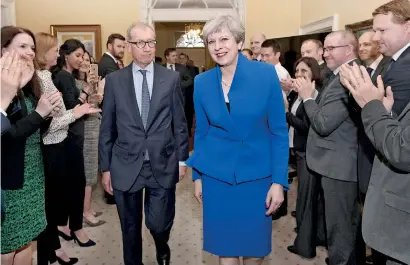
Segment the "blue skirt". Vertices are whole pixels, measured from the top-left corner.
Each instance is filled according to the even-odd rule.
[[[203,196],[203,230],[204,250],[217,256],[238,257],[264,257],[270,254],[271,250],[272,222],[271,216],[265,216],[267,210],[265,206],[266,195],[271,185],[271,177],[233,185],[226,183],[202,174]]]

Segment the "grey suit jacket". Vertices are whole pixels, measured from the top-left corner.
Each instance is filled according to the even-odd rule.
[[[314,100],[309,100],[304,103],[304,107],[311,124],[308,135],[306,154],[308,167],[315,172],[321,175],[334,179],[346,181],[357,182],[357,150],[358,142],[356,113],[353,110],[350,97],[347,90],[341,85],[339,74],[330,80],[328,84],[324,89],[317,104]]]
[[[372,101],[365,106],[361,114],[366,133],[377,150],[377,154],[374,161],[373,168],[364,206],[362,231],[364,239],[368,245],[382,253],[394,258],[407,264],[410,264],[410,149],[410,102],[407,106],[397,120],[389,115],[380,101]]]
[[[179,161],[184,161],[189,157],[188,144],[188,130],[184,112],[183,103],[179,74],[154,63],[154,80],[149,113],[146,129],[144,127],[139,110],[134,85],[131,65],[110,74],[106,78],[104,101],[99,142],[99,153],[100,167],[102,171],[110,171],[113,188],[124,192],[131,188],[141,169],[143,163],[145,150],[148,150],[154,177],[163,188],[173,188],[179,179]]]

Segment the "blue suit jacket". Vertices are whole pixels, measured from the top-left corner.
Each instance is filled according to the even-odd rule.
[[[193,168],[193,180],[198,179],[204,174],[228,183],[238,183],[271,177],[273,182],[288,187],[287,177],[289,149],[288,130],[285,117],[284,102],[279,81],[274,67],[268,64],[249,60],[239,53],[239,59],[229,94],[230,108],[229,113],[225,102],[221,85],[221,71],[218,66],[196,77],[194,87],[194,100],[196,120],[196,125],[193,154],[187,161],[187,165]]]

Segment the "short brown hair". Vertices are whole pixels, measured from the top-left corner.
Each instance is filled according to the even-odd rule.
[[[264,41],[261,46],[263,48],[267,48],[271,47],[273,51],[275,54],[281,51],[281,46],[279,42],[275,39],[268,39]]]
[[[304,41],[303,41],[301,46],[302,46],[306,43],[311,42],[315,44],[316,44],[316,45],[319,49],[323,49],[323,45],[321,41],[316,39],[308,39]]]
[[[106,45],[107,48],[109,44],[113,44],[116,39],[118,39],[122,41],[125,41],[125,37],[120,34],[116,33],[112,33],[114,34],[109,35]]]
[[[40,32],[35,35],[36,47],[35,61],[34,59],[36,69],[40,70],[44,70],[46,66],[45,54],[52,48],[57,45],[58,45],[58,41],[57,38],[48,33]]]
[[[393,22],[397,24],[404,24],[409,21],[410,21],[410,1],[408,0],[393,0],[379,7],[372,13],[373,17],[380,14],[387,15],[392,12],[393,18]]]

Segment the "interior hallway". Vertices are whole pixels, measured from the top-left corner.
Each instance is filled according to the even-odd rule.
[[[176,265],[199,265],[203,264],[212,265],[218,265],[216,257],[202,251],[202,229],[201,216],[202,214],[201,207],[193,196],[193,186],[189,170],[188,174],[181,183],[178,184],[177,191],[176,218],[171,235],[170,244],[172,255],[171,264]],[[89,248],[82,248],[72,242],[66,242],[62,239],[62,244],[69,256],[80,258],[78,265],[119,265],[123,264],[122,255],[122,248],[120,224],[115,206],[107,205],[102,201],[102,192],[99,187],[94,193],[94,209],[103,212],[101,219],[108,222],[101,226],[92,228],[85,226],[86,231],[92,240],[96,241],[97,245]],[[288,215],[278,220],[273,222],[272,251],[271,255],[265,260],[264,265],[324,265],[327,255],[324,248],[317,248],[317,257],[312,260],[305,260],[287,251],[287,246],[291,245],[296,235],[293,230],[295,227],[295,219],[289,214],[295,207],[295,194],[298,181],[294,181],[289,192],[289,202]],[[156,265],[155,258],[155,248],[153,240],[149,232],[144,225],[143,229],[144,251],[144,265]],[[36,265],[36,261],[32,264]]]

